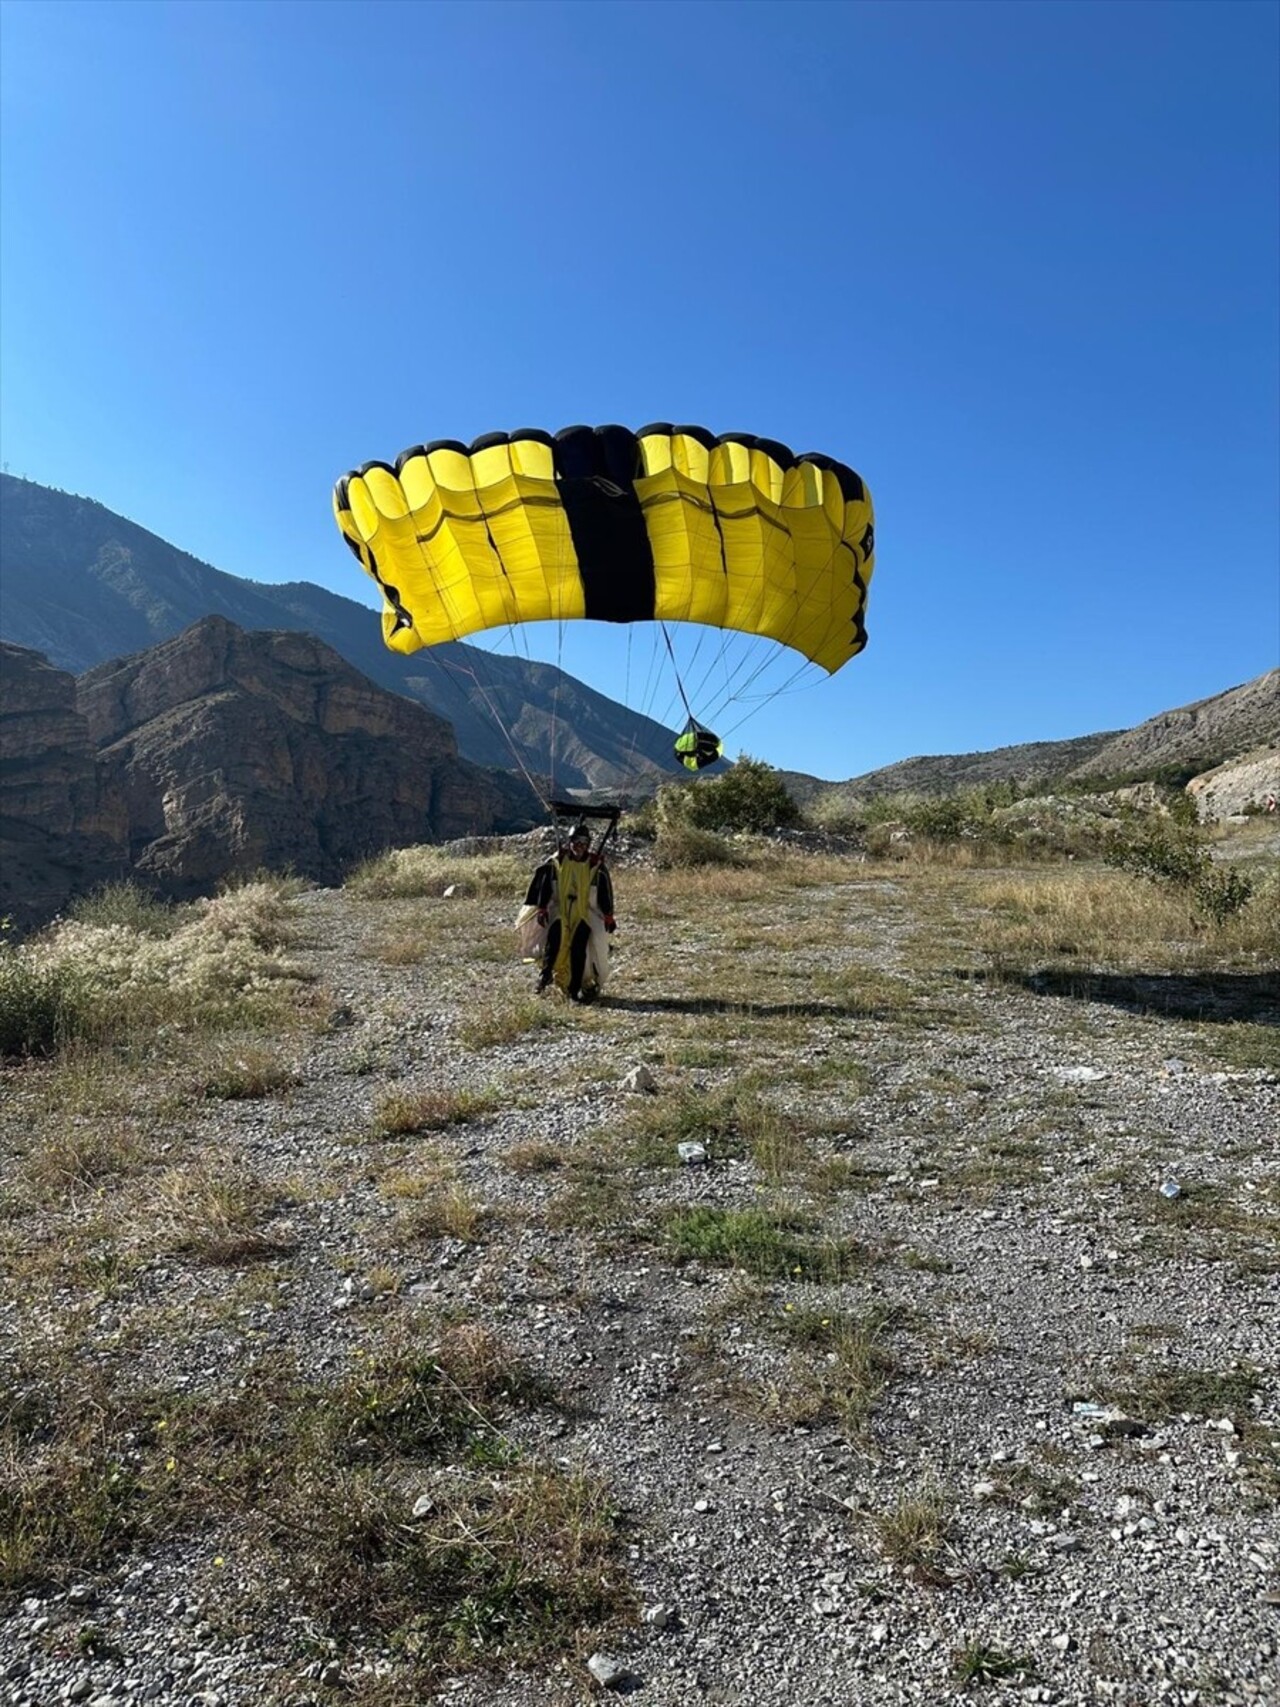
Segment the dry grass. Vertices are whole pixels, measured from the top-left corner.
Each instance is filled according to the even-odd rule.
[[[467,1089],[436,1087],[419,1089],[398,1086],[378,1098],[373,1111],[373,1130],[376,1137],[403,1137],[438,1130],[477,1119],[495,1107],[496,1098],[493,1092],[478,1092]]]
[[[496,1220],[492,1212],[474,1197],[452,1160],[436,1149],[422,1147],[414,1150],[412,1164],[389,1173],[379,1182],[379,1196],[397,1207],[396,1217],[382,1235],[383,1242],[398,1247],[411,1247],[449,1237],[465,1243],[476,1243]]]
[[[256,1175],[243,1158],[228,1152],[212,1158],[192,1160],[163,1172],[156,1184],[154,1195],[155,1233],[160,1247],[207,1264],[232,1267],[289,1254],[296,1247],[288,1229],[269,1226],[289,1203],[288,1196]]]
[[[309,1627],[339,1643],[376,1638],[394,1655],[392,1678],[403,1700],[418,1699],[441,1673],[557,1651],[582,1626],[602,1623],[628,1607],[617,1569],[613,1512],[600,1485],[586,1475],[528,1462],[501,1432],[503,1412],[547,1404],[547,1390],[482,1329],[446,1329],[429,1341],[420,1331],[369,1348],[339,1381],[318,1385],[279,1357],[241,1370],[234,1384],[201,1395],[132,1383],[126,1371],[48,1364],[24,1369],[14,1396],[0,1410],[0,1585],[11,1590],[100,1570],[131,1547],[194,1533],[209,1534],[234,1567],[209,1589],[215,1616],[275,1628],[281,1590]],[[425,1495],[421,1517],[410,1517],[418,1495]]]
[[[484,1008],[466,1015],[458,1026],[459,1041],[471,1050],[487,1049],[509,1044],[532,1033],[566,1027],[573,1022],[584,1023],[587,1017],[578,1009],[573,1009],[549,994],[544,1000],[536,995],[501,994],[487,998]]]
[[[1117,871],[1089,868],[1067,872],[1056,870],[978,883],[973,901],[992,915],[977,926],[976,943],[997,971],[1009,967],[1020,970],[1049,961],[1069,960],[1141,971],[1275,968],[1280,962],[1280,901],[1273,883],[1265,884],[1246,908],[1214,930],[1194,924],[1186,901],[1176,893]]]
[[[524,893],[530,872],[511,855],[457,856],[427,845],[394,850],[364,864],[348,877],[345,888],[358,899],[397,900],[416,898],[444,898],[446,888],[456,891],[448,900],[480,896],[510,898]]]
[[[139,1170],[152,1158],[148,1142],[135,1121],[110,1116],[91,1121],[82,1118],[49,1130],[43,1126],[23,1158],[15,1176],[18,1189],[29,1193],[37,1203],[49,1206],[62,1201],[84,1188]]]
[[[893,1507],[873,1518],[873,1529],[884,1558],[915,1581],[932,1586],[946,1586],[954,1579],[951,1570],[954,1503],[937,1488],[928,1488],[906,1497]]]
[[[252,1042],[221,1042],[208,1052],[192,1075],[192,1091],[196,1096],[222,1100],[253,1100],[273,1095],[288,1089],[297,1082],[296,1072],[277,1049]]]
[[[859,1315],[788,1305],[775,1321],[794,1350],[783,1378],[769,1383],[765,1391],[765,1414],[788,1426],[834,1422],[850,1440],[865,1441],[873,1409],[896,1363],[887,1343],[892,1330],[901,1323],[901,1313],[888,1306],[876,1306]]]

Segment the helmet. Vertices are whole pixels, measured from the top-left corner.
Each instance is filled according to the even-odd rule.
[[[570,844],[575,844],[580,842],[591,843],[591,832],[585,824],[580,823],[574,826],[567,837]]]

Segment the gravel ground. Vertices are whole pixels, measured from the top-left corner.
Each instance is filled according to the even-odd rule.
[[[664,983],[628,973],[625,889],[617,974],[606,1001],[567,1024],[487,1050],[458,1042],[479,990],[509,999],[531,982],[527,969],[441,957],[395,967],[370,953],[371,941],[449,902],[356,903],[337,890],[303,895],[300,958],[333,994],[334,1024],[292,1043],[299,1083],[283,1096],[203,1106],[198,1136],[295,1190],[279,1300],[206,1325],[175,1351],[193,1382],[213,1381],[255,1342],[291,1347],[318,1373],[337,1371],[388,1310],[445,1307],[487,1322],[556,1384],[566,1408],[512,1424],[522,1445],[605,1478],[620,1505],[639,1615],[598,1642],[621,1670],[611,1690],[656,1707],[704,1701],[766,1707],[881,1707],[961,1701],[1125,1704],[1280,1702],[1280,1526],[1276,1469],[1280,1075],[1266,1067],[1233,1068],[1209,1052],[1211,1027],[1128,1011],[1100,985],[1093,1000],[951,977],[915,1001],[915,1023],[817,998],[799,1008],[793,981],[758,1009],[805,1019],[780,1042],[773,1077],[780,1106],[821,1112],[829,1159],[857,1162],[859,1183],[824,1200],[826,1230],[861,1241],[873,1258],[840,1287],[767,1282],[746,1303],[741,1277],[584,1227],[550,1228],[543,1213],[564,1180],[503,1165],[502,1153],[519,1141],[602,1145],[639,1102],[726,1081],[749,1057],[698,1045],[715,1002],[682,994],[700,945],[696,927],[674,931]],[[104,1576],[10,1602],[0,1623],[0,1700],[18,1707],[84,1700],[92,1707],[242,1707],[273,1699],[296,1632],[282,1603],[277,1628],[228,1639],[205,1606],[216,1536],[133,1555]],[[352,1167],[352,1140],[391,1085],[510,1090],[497,1111],[430,1137],[474,1200],[492,1211],[492,1231],[390,1254],[379,1166]],[[892,1367],[866,1433],[770,1420],[743,1397],[793,1379],[769,1316],[815,1302],[823,1309],[897,1308]],[[832,919],[824,965],[901,971],[916,922],[902,886],[868,882],[806,897],[812,919]],[[461,1676],[422,1697],[467,1707],[538,1707],[599,1697],[585,1647],[534,1673]],[[758,1202],[755,1164],[712,1148],[710,1166],[635,1169],[632,1210]],[[227,1275],[167,1257],[101,1306],[104,1336],[157,1304],[193,1310]],[[1144,1392],[1176,1373],[1260,1375],[1244,1406],[1142,1413],[1099,1396]],[[948,1538],[928,1569],[903,1569],[879,1524],[923,1496],[947,1514]],[[377,1669],[377,1655],[315,1662],[288,1698],[337,1701]],[[398,1291],[372,1295],[359,1278],[380,1263],[396,1269]],[[0,1305],[4,1337],[32,1330],[14,1299]],[[109,1655],[83,1652],[85,1624],[110,1634]],[[646,1063],[654,1091],[622,1090],[624,1074]],[[511,908],[467,902],[497,933]],[[988,1671],[963,1688],[956,1666],[964,1653]],[[1280,1002],[1262,990],[1256,1020],[1280,1023]]]

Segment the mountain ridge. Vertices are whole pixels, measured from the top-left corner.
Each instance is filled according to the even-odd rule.
[[[376,614],[367,606],[308,581],[258,583],[217,569],[95,501],[10,475],[0,475],[0,635],[76,675],[166,641],[207,615],[221,615],[245,630],[305,632],[322,640],[373,682],[421,704],[453,725],[460,754],[475,764],[553,778],[563,790],[635,788],[641,793],[685,773],[673,762],[669,729],[612,701],[554,666],[453,642],[404,657],[385,648]],[[1030,785],[1095,778],[1184,780],[1252,750],[1280,744],[1280,672],[1279,668],[1207,698],[1161,712],[1131,728],[960,754],[917,755],[839,782],[785,770],[779,773],[802,807],[831,794],[940,793],[1007,780]]]
[[[673,759],[670,729],[623,707],[552,665],[494,654],[458,641],[405,656],[386,649],[375,610],[308,581],[260,584],[215,568],[96,501],[0,474],[0,637],[42,655],[74,675],[169,640],[206,615],[221,615],[247,631],[293,630],[320,638],[376,684],[415,700],[453,725],[461,754],[475,764],[555,777],[558,787],[569,789],[622,787],[637,776],[654,780],[684,774]],[[494,709],[510,735],[499,732]]]

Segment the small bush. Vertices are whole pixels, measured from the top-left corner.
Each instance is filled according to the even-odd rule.
[[[42,964],[28,949],[0,943],[0,1058],[52,1054],[80,1030],[86,1005],[80,980],[72,964]]]
[[[703,782],[688,792],[690,822],[699,828],[761,833],[797,824],[802,814],[777,772],[764,762],[742,753],[729,773]]]
[[[1104,856],[1107,864],[1153,882],[1165,884],[1185,894],[1197,916],[1218,928],[1242,910],[1254,893],[1253,881],[1239,869],[1215,866],[1205,833],[1197,824],[1170,818],[1145,819],[1123,827],[1112,840]]]
[[[69,916],[81,924],[100,927],[123,926],[141,935],[159,937],[168,936],[181,921],[182,915],[171,903],[140,889],[134,883],[120,882],[103,886],[89,895],[74,902],[68,909]]]
[[[289,906],[276,885],[254,884],[198,905],[170,934],[158,936],[125,923],[98,925],[68,919],[19,949],[0,949],[0,1011],[9,1018],[0,1024],[0,1047],[7,1053],[49,1053],[74,1034],[101,1039],[145,1031],[166,1023],[215,1027],[279,1016],[286,1008],[302,975],[281,953],[291,933]]]
[[[700,867],[736,867],[745,864],[743,857],[722,836],[688,823],[661,824],[655,842],[655,856],[660,867],[686,869]]]

